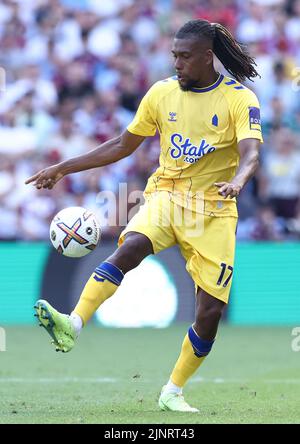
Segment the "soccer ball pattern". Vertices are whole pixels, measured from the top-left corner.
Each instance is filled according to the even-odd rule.
[[[101,237],[101,230],[98,222],[94,214],[90,211],[82,207],[69,207],[60,211],[53,219],[50,226],[50,239],[54,247],[59,253],[69,257],[83,257],[95,249]]]

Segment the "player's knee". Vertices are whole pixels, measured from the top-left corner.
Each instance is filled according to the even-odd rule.
[[[222,315],[223,310],[224,306],[217,305],[215,306],[205,307],[201,307],[201,309],[196,312],[195,322],[200,325],[204,323],[204,322],[208,322],[210,321],[214,323],[219,321]]]
[[[132,258],[132,262],[140,262],[147,256],[153,253],[153,249],[152,244],[149,238],[142,234],[138,233],[128,233],[123,244],[127,254],[128,258]]]
[[[153,250],[151,242],[147,237],[139,233],[128,233],[123,243],[108,261],[112,263],[120,268],[124,274],[129,271],[138,266],[143,259],[150,254],[153,254]]]
[[[203,306],[201,310],[197,310],[196,313],[194,327],[195,331],[202,339],[207,340],[212,340],[215,338],[220,320],[222,315],[223,307],[218,304],[216,306],[204,307]]]

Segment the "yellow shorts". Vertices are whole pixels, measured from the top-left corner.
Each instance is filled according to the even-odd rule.
[[[170,193],[162,191],[147,197],[144,205],[141,206],[138,212],[129,222],[127,226],[122,232],[119,239],[119,246],[124,242],[125,235],[129,232],[137,232],[145,235],[150,239],[155,254],[174,245],[178,244],[182,254],[186,261],[186,268],[194,281],[196,286],[201,288],[214,297],[228,303],[232,278],[235,249],[235,237],[237,222],[237,217],[214,217],[196,213],[174,203],[170,199]]]

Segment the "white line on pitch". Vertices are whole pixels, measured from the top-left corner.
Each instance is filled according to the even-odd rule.
[[[61,383],[88,383],[101,384],[106,383],[129,382],[132,378],[122,379],[107,377],[82,378],[80,377],[50,378],[32,378],[10,377],[0,377],[0,383],[38,383],[42,384]],[[258,379],[252,380],[248,379],[235,379],[213,378],[193,377],[190,382],[193,383],[203,383],[226,384],[254,384],[258,383],[269,384],[300,384],[300,379],[293,379],[289,378],[285,379]],[[158,382],[141,376],[137,381],[144,383],[156,384]]]
[[[0,383],[7,383],[11,382],[12,383],[116,383],[118,379],[106,377],[92,378],[69,377],[61,378],[29,378],[9,377],[5,378],[5,377],[0,378]]]
[[[300,379],[295,378],[293,379],[289,378],[283,379],[285,378],[279,379],[257,379],[253,380],[241,379],[236,379],[228,378],[230,379],[218,378],[212,378],[212,379],[200,377],[195,377],[190,380],[191,383],[214,383],[218,384],[227,383],[248,384],[252,383],[277,384],[283,383],[292,384],[300,384]]]

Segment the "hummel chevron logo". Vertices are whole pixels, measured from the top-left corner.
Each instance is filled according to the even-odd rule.
[[[175,112],[169,112],[169,116],[168,121],[175,122],[177,121],[177,113]]]
[[[105,279],[101,277],[95,273],[93,277],[94,277],[94,279],[98,282],[104,282]]]

